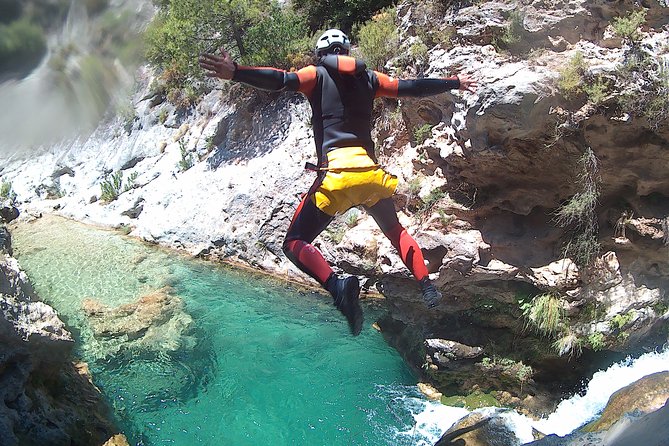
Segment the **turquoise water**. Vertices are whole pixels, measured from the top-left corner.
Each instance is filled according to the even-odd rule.
[[[428,444],[438,432],[428,435],[416,429],[414,415],[425,407],[415,387],[416,379],[394,349],[390,348],[371,324],[382,310],[369,302],[365,306],[366,324],[360,337],[349,336],[347,325],[325,295],[298,289],[278,280],[194,260],[144,244],[121,235],[55,217],[45,217],[12,230],[15,254],[40,296],[57,310],[80,342],[77,354],[88,362],[95,382],[113,407],[116,417],[132,445],[407,445]],[[92,298],[114,308],[167,286],[184,302],[181,329],[162,328],[154,345],[137,346],[130,340],[96,338],[81,308],[84,299]]]

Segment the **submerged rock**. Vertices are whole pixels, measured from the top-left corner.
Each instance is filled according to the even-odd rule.
[[[93,299],[86,299],[82,304],[83,310],[87,317],[94,336],[99,342],[101,349],[98,353],[102,356],[127,349],[133,350],[160,351],[168,352],[186,348],[192,348],[196,341],[190,334],[193,324],[192,317],[185,312],[183,300],[173,294],[170,288],[164,288],[141,297],[137,301],[114,308],[110,308]]]

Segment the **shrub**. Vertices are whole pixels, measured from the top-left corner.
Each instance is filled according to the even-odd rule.
[[[428,123],[426,123],[414,129],[413,134],[415,140],[417,144],[423,144],[426,140],[432,136],[432,129],[434,126]]]
[[[599,351],[605,349],[604,339],[604,335],[599,332],[592,332],[588,337],[587,341],[589,345],[593,351]]]
[[[624,314],[617,314],[609,321],[609,325],[612,330],[617,330],[619,331],[623,329],[633,320],[636,315],[636,313],[633,309]]]
[[[15,201],[17,196],[13,190],[11,182],[3,180],[1,184],[0,185],[0,198],[6,200],[10,200],[8,201],[13,202]]]
[[[327,28],[336,27],[347,33],[353,28],[354,24],[368,21],[378,12],[396,2],[392,0],[382,0],[378,1],[360,0],[330,0],[326,1],[318,0],[292,0],[292,4],[296,10],[306,17],[309,28],[313,32]]]
[[[119,170],[118,172],[107,175],[101,184],[101,194],[100,199],[105,202],[109,202],[113,201],[117,199],[121,192],[122,182],[122,174]]]
[[[126,192],[136,187],[136,181],[139,175],[138,172],[134,172],[130,174],[130,175],[127,179],[125,186],[123,188],[123,192]]]
[[[439,188],[434,188],[424,199],[423,197],[422,202],[417,210],[417,214],[426,214],[431,211],[435,204],[446,196],[445,192]]]
[[[589,83],[584,86],[584,90],[587,95],[590,102],[597,106],[602,105],[609,96],[609,89],[605,79],[600,76],[595,79],[593,83]]]
[[[539,333],[549,335],[557,333],[563,323],[565,316],[565,312],[560,299],[550,293],[546,293],[535,297],[529,302],[521,302],[520,306],[524,316],[527,320]]]
[[[553,347],[560,357],[566,355],[574,357],[580,356],[582,352],[583,344],[583,340],[571,331],[567,331],[566,333],[553,342]]]
[[[262,17],[258,23],[250,27],[246,33],[246,49],[248,53],[244,61],[250,65],[263,66],[268,66],[289,69],[299,64],[305,60],[303,55],[312,53],[312,44],[304,18],[287,9],[281,7],[277,4],[272,4],[267,14]]]
[[[290,11],[288,6],[280,6],[276,1],[268,2],[257,0],[233,0],[222,2],[214,0],[174,0],[160,3],[160,9],[147,30],[147,58],[153,64],[166,71],[171,71],[170,77],[173,81],[167,84],[168,91],[176,87],[183,87],[202,77],[202,72],[197,63],[197,55],[206,52],[213,52],[222,47],[232,54],[240,63],[249,64],[272,65],[288,68],[288,59],[310,46],[308,29],[301,17]]]
[[[564,256],[573,258],[576,264],[582,267],[590,265],[599,252],[600,247],[597,236],[598,232],[598,227],[596,210],[599,194],[599,171],[598,160],[589,146],[578,160],[579,170],[577,180],[580,190],[555,211],[555,220],[558,226],[573,228],[574,234],[564,248]]]
[[[646,117],[651,127],[655,129],[666,123],[669,118],[669,66],[664,58],[654,58],[640,49],[630,51],[624,63],[618,70],[620,88],[624,92],[618,97],[620,106],[626,111],[636,116]]]
[[[639,10],[630,12],[626,17],[618,17],[613,19],[611,23],[614,33],[624,41],[632,45],[636,45],[641,39],[641,34],[638,29],[645,23],[646,13],[646,9],[641,9]]]
[[[345,222],[348,227],[351,228],[355,227],[357,224],[360,216],[360,212],[357,208],[353,208],[346,212]]]
[[[194,164],[194,161],[192,153],[188,152],[184,142],[180,141],[179,143],[180,147],[181,158],[178,164],[179,171],[184,172],[191,168]]]
[[[559,72],[558,87],[562,95],[566,98],[571,98],[578,95],[582,92],[583,76],[587,68],[581,52],[576,52],[567,65]]]
[[[396,12],[394,8],[390,8],[377,15],[361,26],[356,28],[353,32],[357,35],[358,45],[358,50],[366,62],[368,67],[378,70],[381,70],[389,60],[397,55],[397,49],[399,46],[399,38],[397,26],[395,23]]]
[[[524,14],[518,10],[514,10],[509,17],[509,23],[505,28],[503,33],[500,37],[499,41],[507,47],[511,46],[517,43],[521,40],[524,29],[523,23],[524,21]]]

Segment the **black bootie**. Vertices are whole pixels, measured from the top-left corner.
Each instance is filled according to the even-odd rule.
[[[360,288],[358,278],[354,276],[350,276],[343,278],[338,277],[336,274],[332,274],[326,283],[326,289],[330,292],[333,297],[335,306],[340,310],[347,320],[351,332],[355,337],[361,332],[363,321],[363,313],[359,301],[359,296]]]
[[[437,289],[428,277],[426,277],[419,281],[421,287],[423,299],[428,308],[432,308],[436,307],[439,303],[442,297],[441,293]]]

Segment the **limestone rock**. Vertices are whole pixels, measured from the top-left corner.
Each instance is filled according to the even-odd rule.
[[[428,360],[439,367],[449,369],[456,367],[463,361],[476,359],[482,355],[483,349],[477,346],[473,347],[453,341],[440,339],[426,339],[425,344],[427,352]]]
[[[5,257],[0,260],[0,372],[0,444],[10,446],[28,446],[86,444],[101,444],[108,438],[118,432],[110,421],[108,409],[86,372],[87,366],[72,364],[71,357],[73,345],[72,337],[51,307],[37,300],[16,260],[10,257]]]
[[[460,444],[471,446],[520,446],[520,441],[507,421],[503,418],[503,412],[498,410],[490,411],[475,411],[465,417],[458,422],[444,433],[434,446],[446,446]]]
[[[646,414],[657,410],[664,406],[669,397],[669,372],[659,372],[644,377],[637,381],[614,393],[610,398],[602,414],[595,422],[588,424],[584,430],[588,432],[593,432],[607,430],[614,424],[619,421],[625,413],[638,411],[642,414]]]
[[[173,351],[183,348],[191,348],[194,344],[194,339],[191,335],[193,320],[184,310],[184,302],[167,288],[159,290],[141,297],[137,301],[114,308],[110,308],[93,299],[85,299],[82,304],[83,310],[88,318],[95,337],[100,342],[100,351],[97,353],[103,356],[127,349],[142,349],[156,352],[161,351]]]

